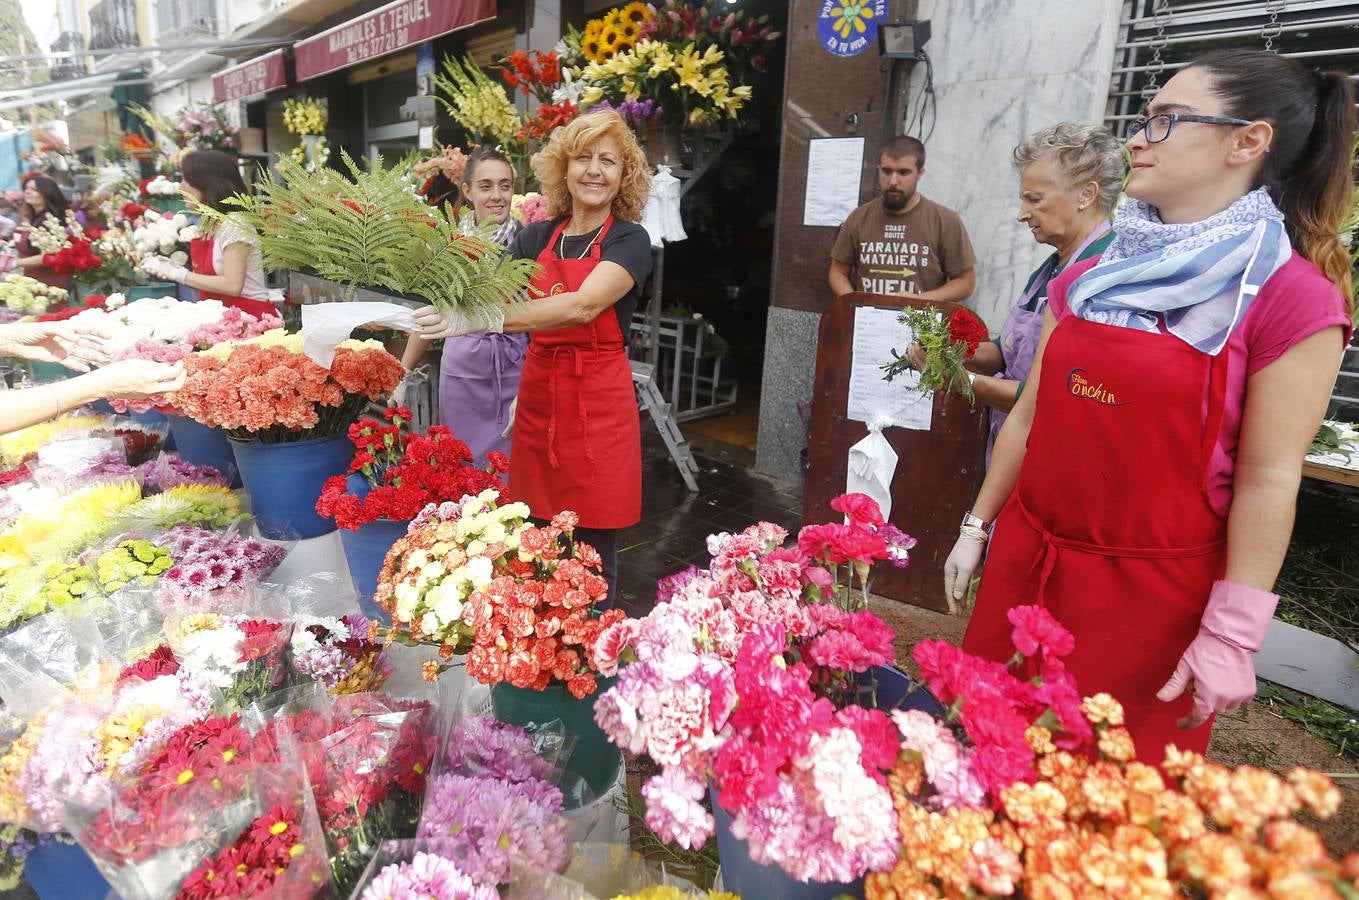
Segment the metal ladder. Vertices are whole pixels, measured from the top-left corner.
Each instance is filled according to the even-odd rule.
[[[698,489],[696,478],[699,468],[679,428],[673,412],[656,383],[654,377],[655,367],[648,363],[632,360],[631,365],[632,375],[640,406],[649,413],[667,447],[670,456],[678,468],[688,490],[696,493]]]

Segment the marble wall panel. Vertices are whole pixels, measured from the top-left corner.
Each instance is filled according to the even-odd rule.
[[[763,374],[756,463],[757,472],[783,479],[800,480],[802,476],[801,452],[806,446],[806,427],[799,416],[797,404],[808,400],[812,393],[820,313],[771,306],[767,321],[767,335]]]

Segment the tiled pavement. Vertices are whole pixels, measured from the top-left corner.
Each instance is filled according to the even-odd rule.
[[[656,580],[692,564],[707,565],[706,537],[715,532],[739,530],[761,519],[776,523],[795,533],[801,522],[801,486],[776,482],[756,475],[748,468],[753,456],[729,445],[697,440],[690,446],[700,467],[697,495],[688,491],[658,436],[644,432],[642,520],[619,536],[619,606],[633,613],[645,612],[653,601]]]

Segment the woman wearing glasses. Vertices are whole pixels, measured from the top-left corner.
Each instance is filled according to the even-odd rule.
[[[1214,714],[1239,707],[1255,694],[1252,652],[1259,648],[1278,599],[1271,591],[1288,544],[1303,455],[1320,423],[1350,330],[1350,268],[1337,236],[1351,201],[1351,153],[1356,123],[1353,90],[1345,74],[1312,72],[1295,61],[1264,52],[1220,51],[1196,59],[1161,88],[1127,143],[1132,163],[1127,202],[1113,223],[1117,237],[1100,259],[1071,265],[1054,283],[1030,383],[1000,433],[985,483],[945,567],[949,601],[961,600],[995,523],[995,536],[964,647],[1000,661],[1011,656],[1009,609],[1038,602],[1076,634],[1076,649],[1066,660],[1084,695],[1107,691],[1123,703],[1140,758],[1158,764],[1168,743],[1203,752]]]

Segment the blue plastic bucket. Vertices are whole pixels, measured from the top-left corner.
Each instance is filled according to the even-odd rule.
[[[340,535],[348,568],[358,596],[361,610],[368,617],[390,624],[390,619],[373,598],[376,591],[378,577],[387,553],[395,542],[405,535],[409,524],[408,520],[395,521],[386,519],[379,519],[361,526],[358,530],[340,529]]]
[[[182,459],[194,465],[211,466],[223,473],[232,477],[232,487],[239,487],[241,483],[231,443],[225,431],[205,425],[185,416],[171,415],[168,420],[170,434],[174,440],[175,447]]]
[[[336,529],[334,522],[317,514],[315,507],[325,482],[329,477],[346,474],[353,452],[353,444],[345,434],[289,443],[266,443],[229,439],[239,472],[260,532],[265,537],[278,540],[311,538],[330,533]]]
[[[26,881],[41,900],[104,900],[111,888],[86,852],[78,845],[53,842],[33,848],[26,859],[24,872]]]

